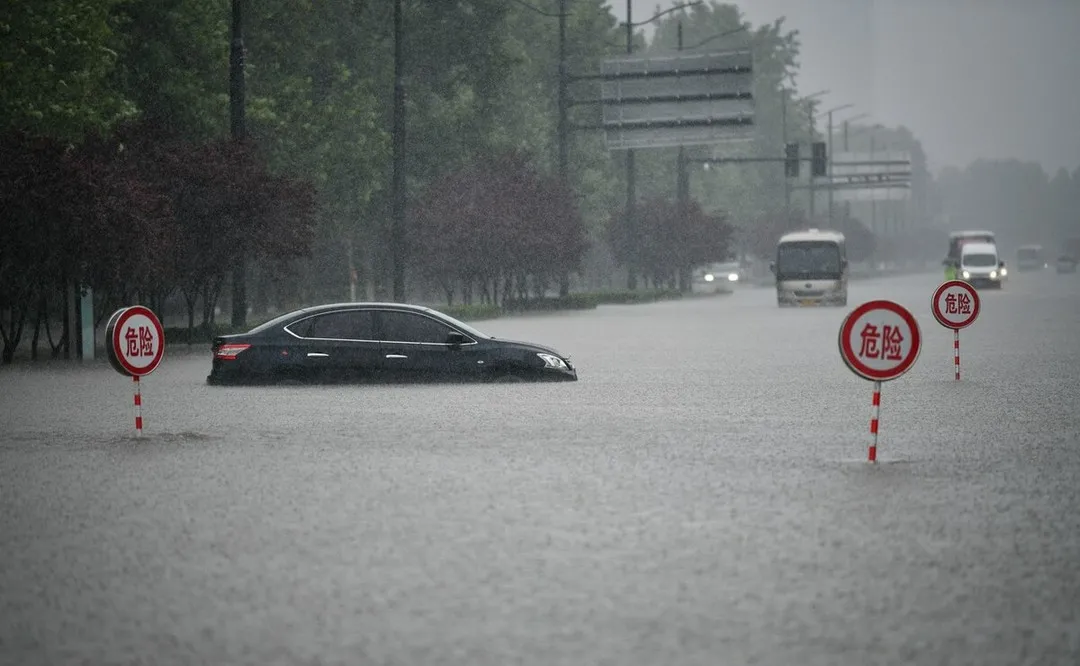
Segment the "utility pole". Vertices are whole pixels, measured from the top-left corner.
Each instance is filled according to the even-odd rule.
[[[685,148],[681,143],[678,150],[677,165],[677,185],[676,189],[677,201],[677,213],[684,224],[689,210],[689,202],[690,196],[688,167]],[[690,292],[690,271],[684,267],[680,267],[678,276],[680,289],[685,292]],[[683,23],[681,19],[677,22],[677,50],[681,53],[684,47],[683,36]]]
[[[245,73],[243,29],[244,0],[231,0],[230,79],[229,91],[230,99],[230,122],[231,134],[234,141],[241,141],[246,137],[245,116]],[[234,328],[243,328],[246,324],[247,305],[246,288],[247,275],[246,270],[246,248],[241,239],[232,274],[232,310],[231,323]]]
[[[635,153],[632,148],[628,148],[626,156],[626,169],[627,191],[626,211],[628,268],[627,285],[628,290],[637,290],[637,278],[639,247],[638,227],[636,217],[636,184]],[[626,54],[631,56],[633,49],[632,0],[627,0],[626,5],[627,10],[626,27]]]
[[[877,233],[876,217],[877,213],[876,199],[876,195],[872,189],[871,191],[871,224],[870,229],[872,233]],[[875,137],[872,129],[870,138],[869,147],[870,160],[873,161],[875,149]]]
[[[816,196],[813,170],[812,166],[809,172],[809,220],[812,227],[814,225]],[[808,103],[808,118],[810,139],[811,149],[815,138],[814,110],[815,101],[811,100]]]
[[[781,89],[781,115],[782,143],[786,151],[788,141],[787,112],[787,102],[788,92],[787,88],[782,86]],[[783,181],[784,193],[785,228],[791,225],[791,186],[785,168]]]
[[[392,147],[392,181],[391,185],[392,215],[391,244],[393,264],[393,297],[396,302],[406,301],[405,284],[405,171],[404,159],[405,155],[405,114],[403,72],[403,15],[402,0],[395,0],[394,11],[394,63]]]
[[[828,190],[828,212],[829,228],[833,228],[834,224],[834,214],[833,210],[834,204],[833,160],[833,110],[828,111],[828,154],[827,158]]]
[[[558,169],[559,177],[565,186],[569,187],[568,160],[568,145],[569,137],[568,114],[568,76],[566,58],[566,40],[567,0],[559,0],[558,13],[558,80],[557,84],[558,94],[558,123],[557,127],[558,141]],[[568,273],[564,272],[560,277],[560,296],[568,296],[570,289]]]

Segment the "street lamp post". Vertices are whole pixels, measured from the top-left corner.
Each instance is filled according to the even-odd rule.
[[[395,0],[393,24],[394,34],[394,73],[392,113],[393,117],[392,134],[392,180],[391,184],[392,222],[391,238],[393,267],[393,298],[399,302],[406,300],[405,291],[405,206],[406,202],[404,162],[405,152],[405,97],[403,77],[403,15],[402,0]]]
[[[822,90],[807,96],[803,98],[808,107],[807,112],[808,116],[809,134],[809,141],[811,145],[811,153],[815,135],[814,109],[820,97],[831,92],[828,90]],[[815,207],[816,193],[812,165],[809,174],[809,217],[812,222],[815,215]]]
[[[831,109],[827,112],[828,120],[828,135],[827,176],[829,180],[828,187],[828,216],[830,228],[833,226],[834,218],[834,193],[833,170],[833,114],[838,111],[853,107],[853,104],[846,104]]]
[[[245,119],[245,100],[243,19],[245,0],[231,0],[230,77],[230,121],[232,138],[237,141],[243,140],[246,134]],[[246,324],[247,305],[246,284],[247,278],[245,248],[241,247],[233,267],[232,282],[232,302],[231,325],[239,330]]]
[[[639,249],[636,203],[636,183],[635,152],[633,148],[628,148],[626,158],[626,169],[627,191],[626,213],[628,261],[627,289],[636,291],[637,285],[637,277]],[[627,17],[625,22],[626,30],[626,55],[633,55],[633,31],[635,27],[639,27],[653,22],[665,15],[685,8],[702,4],[701,0],[677,4],[656,14],[646,21],[634,23],[632,19],[632,0],[626,0]]]
[[[678,214],[682,219],[688,214],[690,199],[690,188],[688,163],[685,146],[679,144],[677,161],[676,196]],[[681,19],[677,21],[677,51],[682,52],[686,48],[695,49],[715,40],[746,31],[750,24],[743,24],[736,28],[713,35],[689,47],[685,47],[684,40],[683,23]],[[689,291],[690,275],[683,273],[680,277],[680,284],[685,291]]]

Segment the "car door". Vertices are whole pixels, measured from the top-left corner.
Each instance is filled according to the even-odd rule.
[[[375,318],[372,309],[346,309],[314,315],[301,332],[305,343],[303,365],[308,376],[323,381],[352,382],[370,380],[378,370],[380,345],[375,336]]]
[[[436,381],[459,377],[469,374],[472,369],[468,366],[468,354],[463,351],[464,346],[449,343],[450,334],[456,331],[448,325],[424,314],[399,310],[381,310],[378,314],[378,336],[381,342],[380,360],[383,377],[396,381]]]

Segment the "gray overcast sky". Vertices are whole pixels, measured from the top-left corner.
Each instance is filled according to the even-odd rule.
[[[799,30],[802,44],[799,90],[802,95],[829,88],[822,110],[848,103],[857,105],[835,117],[868,112],[876,123],[908,126],[922,142],[934,171],[946,165],[963,166],[978,158],[1017,158],[1040,162],[1052,175],[1059,167],[1080,168],[1080,0],[745,0],[735,3],[755,26],[786,15],[786,27]],[[633,0],[633,21],[642,21],[675,4],[672,0]],[[620,21],[626,18],[626,0],[611,0],[610,7]]]

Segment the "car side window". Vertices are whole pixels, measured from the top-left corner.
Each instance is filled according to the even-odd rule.
[[[366,310],[355,310],[330,313],[313,317],[305,337],[313,338],[351,340],[375,340],[373,312]]]
[[[393,311],[385,311],[380,313],[381,325],[381,334],[380,339],[384,341],[422,343],[446,343],[450,332],[451,328],[429,317],[412,313]]]

